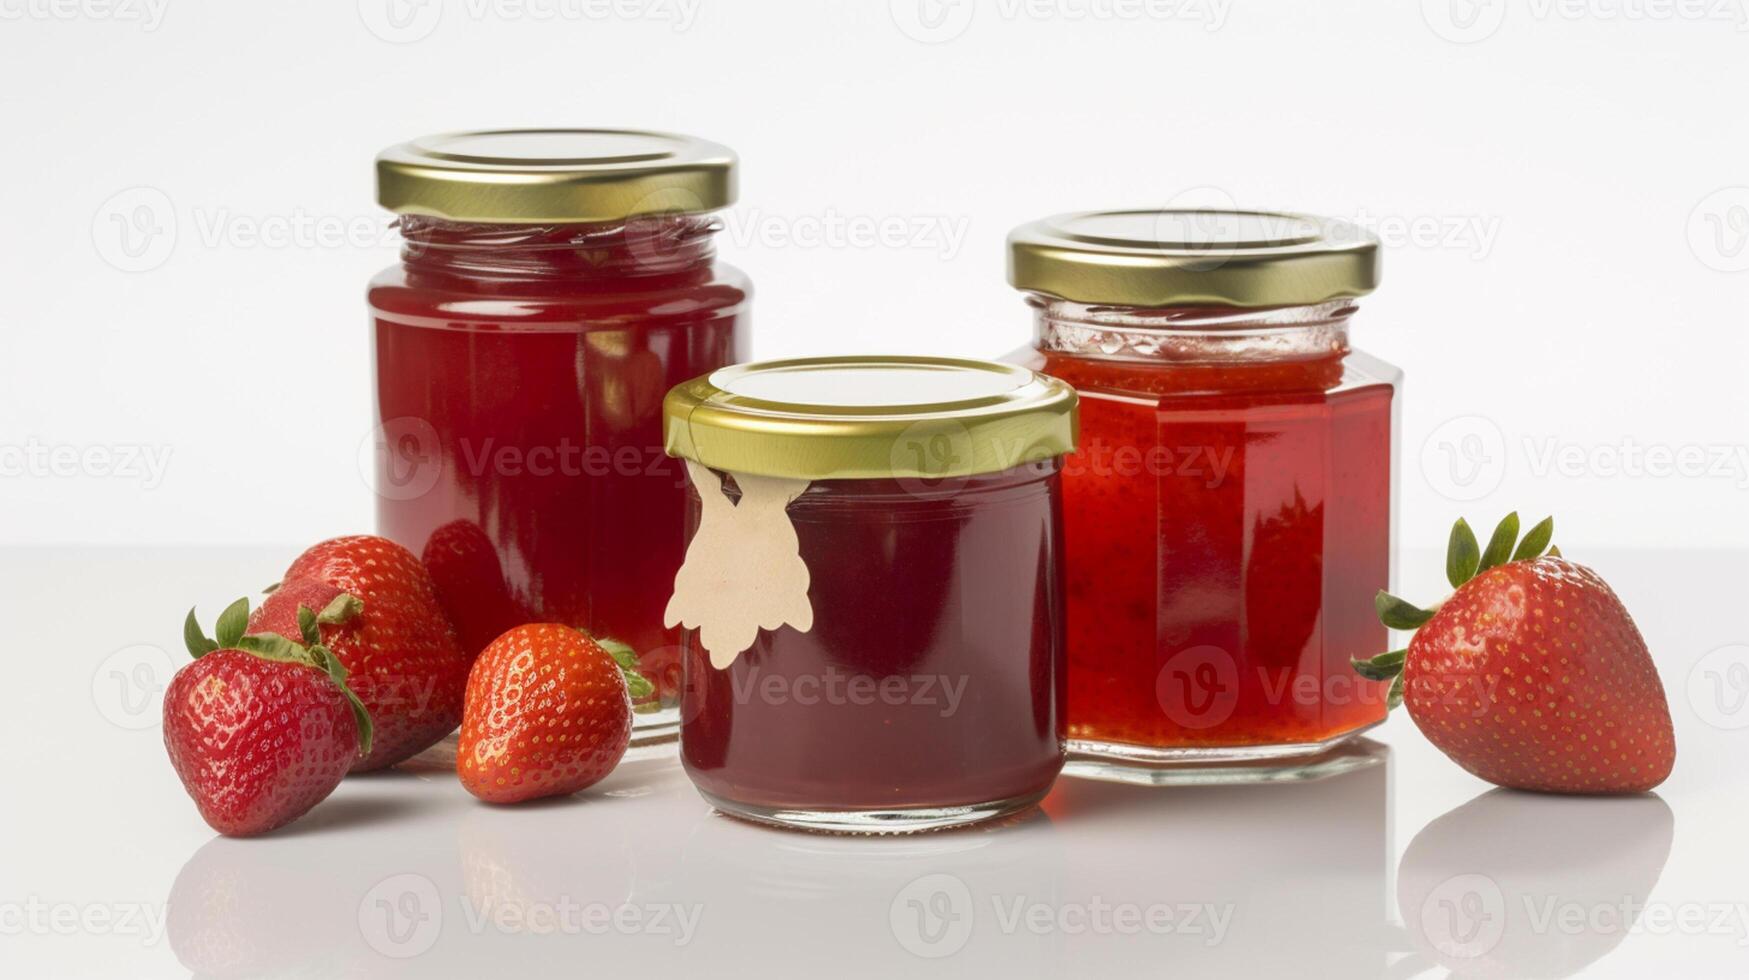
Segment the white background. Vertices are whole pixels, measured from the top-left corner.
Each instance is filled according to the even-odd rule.
[[[1225,201],[1346,216],[1375,226],[1388,244],[1384,282],[1355,323],[1358,344],[1406,368],[1401,527],[1406,544],[1437,544],[1460,511],[1483,527],[1508,509],[1557,514],[1567,546],[1749,546],[1749,395],[1741,382],[1749,362],[1749,33],[1741,0],[1451,1],[908,0],[794,4],[716,0],[445,0],[279,4],[170,0],[0,0],[0,283],[0,543],[289,544],[369,528],[371,507],[356,459],[372,416],[363,284],[395,255],[372,195],[372,156],[384,146],[436,130],[519,125],[629,126],[678,130],[726,142],[742,154],[742,194],[721,250],[755,280],[754,354],[877,351],[999,356],[1028,340],[1028,314],[1003,279],[1004,233],[1034,217],[1070,209]]]
[[[1749,433],[1749,35],[1742,0],[1142,2],[1138,0],[554,3],[146,0],[0,0],[0,599],[11,671],[0,692],[0,972],[25,976],[783,975],[773,964],[826,976],[1280,975],[1409,977],[1488,967],[1498,975],[1749,975],[1749,849],[1743,841],[1749,730]],[[1607,802],[1496,792],[1437,754],[1401,712],[1375,733],[1371,768],[1304,785],[1153,790],[1066,779],[1019,829],[872,841],[778,834],[712,816],[670,759],[632,763],[590,793],[507,811],[473,802],[438,757],[346,783],[304,820],[262,841],[221,840],[200,822],[165,762],[157,719],[184,608],[207,612],[274,577],[310,541],[371,526],[371,496],[357,463],[372,417],[364,283],[396,255],[371,186],[374,153],[434,130],[546,125],[659,127],[722,140],[742,154],[742,203],[729,215],[721,252],[753,276],[755,355],[873,351],[999,356],[1028,341],[1028,314],[1001,274],[1007,229],[1044,214],[1082,208],[1211,203],[1317,211],[1371,224],[1387,241],[1384,285],[1356,320],[1358,343],[1405,368],[1401,481],[1404,595],[1426,600],[1440,591],[1437,546],[1460,511],[1485,532],[1505,509],[1558,514],[1562,549],[1599,567],[1636,615],[1668,689],[1680,752],[1675,773],[1654,795]],[[462,902],[532,909],[555,902],[685,903],[705,914],[694,944],[638,932],[547,941],[467,926]],[[1230,937],[1005,933],[987,903],[1018,898],[1068,913],[1091,903],[1211,902],[1237,910]],[[1501,927],[1480,954],[1433,950],[1448,902],[1476,895]],[[1642,914],[1569,932],[1527,921],[1521,897],[1605,911],[1622,897],[1646,903]],[[904,903],[942,896],[977,910],[947,946],[920,944]],[[389,933],[405,900],[439,927]],[[1694,911],[1710,917],[1683,929],[1656,924]],[[898,228],[887,245],[848,235]]]

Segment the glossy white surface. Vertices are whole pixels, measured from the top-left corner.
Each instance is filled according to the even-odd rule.
[[[713,815],[670,760],[631,761],[602,786],[576,797],[513,809],[488,808],[464,794],[437,751],[398,771],[351,779],[304,820],[264,840],[221,840],[202,824],[174,778],[160,746],[153,685],[182,659],[176,650],[180,614],[196,600],[210,616],[243,583],[269,582],[294,551],[12,551],[0,557],[11,671],[1,691],[6,805],[0,809],[0,958],[5,976],[871,976],[1441,976],[1449,969],[1503,976],[1749,976],[1749,776],[1749,646],[1741,592],[1749,557],[1726,553],[1592,555],[1637,616],[1658,657],[1676,720],[1680,756],[1675,774],[1655,795],[1607,801],[1495,792],[1437,755],[1402,716],[1376,730],[1361,770],[1304,784],[1154,789],[1064,779],[1039,813],[998,829],[898,838],[819,837],[761,829]],[[1436,555],[1409,556],[1407,594],[1432,594]]]

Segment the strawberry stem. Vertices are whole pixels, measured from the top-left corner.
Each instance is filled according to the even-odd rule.
[[[1477,571],[1479,573],[1507,562],[1517,541],[1520,523],[1517,512],[1510,512],[1495,528],[1486,547],[1482,553]]]
[[[1449,538],[1446,565],[1447,578],[1453,589],[1460,587],[1476,574],[1481,558],[1479,546],[1475,534],[1463,518],[1459,518],[1453,527]]]
[[[197,659],[218,649],[218,644],[206,635],[198,620],[195,608],[191,608],[185,619],[183,630],[185,645],[193,658]]]
[[[233,649],[246,631],[249,612],[249,604],[247,598],[240,598],[225,608],[220,614],[215,623],[215,639],[220,649]]]
[[[629,695],[634,702],[649,697],[655,693],[655,686],[637,670],[639,663],[637,652],[630,646],[622,642],[608,638],[598,638],[591,636],[592,640],[613,658],[619,666],[626,680]]]
[[[1393,678],[1402,673],[1407,651],[1403,649],[1381,654],[1369,660],[1351,659],[1351,665],[1355,671],[1368,680],[1381,681]]]
[[[334,598],[325,608],[315,615],[316,621],[321,624],[328,625],[344,624],[362,613],[364,606],[363,600],[349,594],[343,593]]]
[[[1526,560],[1541,555],[1550,545],[1554,529],[1553,517],[1546,517],[1532,528],[1518,545],[1512,556],[1512,561]]]
[[[1434,610],[1417,607],[1406,601],[1382,590],[1375,595],[1375,612],[1382,623],[1391,629],[1402,630],[1414,630],[1434,616]]]
[[[233,649],[267,660],[307,667],[324,673],[339,687],[349,701],[357,726],[360,758],[368,755],[373,741],[374,725],[362,702],[346,682],[347,673],[339,658],[318,642],[321,617],[343,603],[354,615],[363,603],[349,595],[341,595],[320,615],[304,606],[298,607],[297,618],[305,643],[301,644],[276,633],[246,634],[249,610],[247,597],[229,605],[215,624],[216,639],[207,637],[200,626],[194,609],[190,610],[184,624],[184,637],[191,654],[197,658],[221,649]]]
[[[1466,520],[1459,518],[1451,530],[1446,557],[1446,574],[1454,592],[1482,572],[1508,563],[1533,559],[1544,556],[1560,557],[1560,549],[1550,546],[1554,528],[1553,517],[1547,517],[1532,527],[1522,540],[1518,539],[1520,520],[1517,512],[1510,512],[1496,526],[1484,551]],[[1391,630],[1412,631],[1426,624],[1450,598],[1450,594],[1422,608],[1382,590],[1375,594],[1375,611],[1380,621]],[[1391,680],[1387,694],[1387,705],[1393,709],[1402,702],[1406,656],[1405,649],[1382,654],[1369,659],[1351,659],[1351,667],[1363,678],[1376,681]]]

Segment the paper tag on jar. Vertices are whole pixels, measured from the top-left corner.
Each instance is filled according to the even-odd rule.
[[[810,486],[808,480],[731,473],[741,494],[738,504],[727,497],[717,476],[708,468],[687,459],[686,469],[702,501],[701,520],[687,551],[664,616],[665,626],[695,628],[714,668],[724,669],[754,643],[761,629],[772,631],[786,624],[802,633],[810,632],[814,619],[808,592],[811,579],[809,569],[800,556],[797,534],[786,507]]]

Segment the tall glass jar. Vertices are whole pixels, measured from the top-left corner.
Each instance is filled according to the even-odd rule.
[[[1063,765],[1062,696],[1061,457],[1075,445],[1075,394],[1066,384],[1010,365],[938,357],[803,358],[725,368],[675,389],[666,400],[669,450],[686,461],[693,485],[690,546],[669,607],[669,621],[685,623],[681,759],[692,781],[716,808],[739,817],[794,828],[844,832],[903,832],[955,826],[1018,812],[1043,798]]]
[[[1390,584],[1395,393],[1401,372],[1351,347],[1348,333],[1357,298],[1376,287],[1377,240],[1350,224],[1290,214],[1193,211],[1131,211],[1062,215],[1022,227],[1010,236],[1010,281],[1029,296],[1036,342],[1013,359],[1071,383],[1081,395],[1083,439],[1065,466],[1065,524],[1069,614],[1067,714],[1071,773],[1149,783],[1283,776],[1385,717],[1385,686],[1356,676],[1348,660],[1385,650],[1386,632],[1373,615],[1373,595]]]
[[[379,202],[401,215],[402,261],[370,282],[369,299],[375,337],[379,531],[422,555],[470,654],[510,626],[531,620],[566,623],[629,646],[658,690],[637,712],[639,742],[674,738],[679,684],[677,634],[662,625],[663,604],[684,552],[685,474],[663,451],[660,401],[673,384],[745,358],[749,284],[741,272],[715,260],[713,212],[733,203],[735,156],[722,146],[687,137],[633,131],[545,130],[464,133],[430,137],[388,149],[377,160]]]

